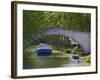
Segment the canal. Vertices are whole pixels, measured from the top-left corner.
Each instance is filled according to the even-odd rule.
[[[31,53],[26,53],[26,56],[24,56],[23,61],[23,69],[29,69],[44,68],[49,68],[64,67],[71,67],[86,66],[90,66],[90,63],[87,63],[81,60],[76,60],[71,58],[73,57],[69,56],[37,56]]]

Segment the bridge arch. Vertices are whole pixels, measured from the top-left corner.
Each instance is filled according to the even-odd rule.
[[[70,30],[58,28],[50,28],[48,29],[47,29],[40,31],[38,35],[37,34],[37,38],[39,38],[43,36],[50,35],[65,35],[63,36],[71,38],[78,42],[83,49],[84,54],[86,54],[90,53],[90,33],[88,32],[83,32]]]

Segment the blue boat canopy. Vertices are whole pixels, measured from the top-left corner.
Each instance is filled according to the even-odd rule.
[[[37,47],[36,51],[37,51],[38,56],[50,56],[52,53],[52,47],[44,43],[40,43]]]

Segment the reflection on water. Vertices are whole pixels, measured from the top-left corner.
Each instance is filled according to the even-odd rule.
[[[86,66],[91,64],[85,63],[78,63],[77,60],[74,60],[69,57],[58,57],[44,56],[37,56],[37,57],[31,60],[25,59],[24,58],[23,69],[27,69],[40,68],[50,68],[61,67],[74,66]],[[73,61],[74,61],[74,62],[73,63]]]
[[[33,59],[35,60],[31,62],[31,61],[27,63],[24,64],[24,69],[29,68],[29,69],[32,68],[43,68],[56,67],[60,67],[64,65],[62,64],[67,64],[68,62],[68,58],[64,57],[65,58],[54,57],[40,56],[39,56],[35,59]]]

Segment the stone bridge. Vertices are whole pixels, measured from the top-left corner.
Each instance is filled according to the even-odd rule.
[[[88,32],[83,32],[70,30],[58,28],[49,28],[51,29],[46,29],[41,31],[39,34],[38,36],[37,34],[37,37],[41,37],[42,34],[42,36],[49,35],[64,35],[64,36],[72,38],[74,40],[80,44],[83,49],[84,53],[87,53],[85,54],[90,53],[90,33]]]

